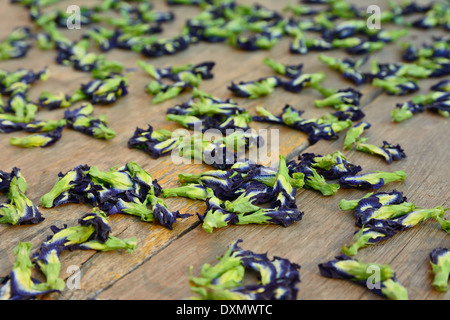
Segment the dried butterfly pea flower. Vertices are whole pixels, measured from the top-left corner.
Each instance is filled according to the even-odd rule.
[[[197,184],[194,183],[182,186],[173,188],[167,188],[162,190],[162,197],[166,198],[169,197],[183,197],[192,199],[197,200],[207,200],[208,194],[208,188],[201,184]]]
[[[299,76],[288,81],[282,81],[282,87],[287,91],[297,93],[301,92],[303,89],[308,87],[313,86],[325,80],[325,75],[321,72],[317,72],[319,73],[305,74],[299,75]]]
[[[403,181],[406,177],[406,173],[403,169],[399,171],[391,172],[376,171],[369,173],[358,175],[352,176],[348,176],[340,178],[339,183],[343,188],[352,188],[373,189],[377,189],[389,183],[397,181]]]
[[[287,4],[283,9],[282,11],[287,12],[291,12],[296,15],[313,15],[318,13],[318,11],[317,10],[313,8],[308,6],[300,5]]]
[[[14,93],[9,100],[5,109],[5,113],[6,112],[14,113],[14,115],[6,113],[0,114],[0,119],[8,120],[13,122],[20,123],[27,123],[33,121],[38,110],[37,106],[29,102],[27,97],[25,93]]]
[[[43,91],[40,95],[38,105],[42,107],[47,108],[51,110],[59,108],[67,108],[71,106],[70,99],[71,98],[69,95],[61,93],[58,95],[53,94],[47,91]]]
[[[384,205],[392,205],[401,203],[406,202],[407,198],[403,196],[403,193],[396,190],[391,191],[393,192],[386,192],[368,193],[363,197],[359,199],[351,200],[342,199],[339,204],[340,210],[354,210],[357,215],[362,213],[368,209],[378,208]]]
[[[39,147],[43,148],[51,146],[61,139],[63,130],[65,126],[61,126],[51,131],[41,133],[37,133],[24,137],[14,137],[9,140],[10,145],[18,146],[25,148],[32,148]]]
[[[84,38],[91,39],[99,46],[101,51],[105,52],[111,50],[116,46],[116,41],[119,34],[115,31],[111,30],[101,27],[93,27],[89,28],[83,36]]]
[[[351,81],[356,85],[360,85],[367,80],[365,75],[357,70],[362,65],[367,61],[368,57],[366,57],[357,60],[353,60],[348,58],[342,59],[337,58],[320,54],[318,59],[331,68],[341,73],[343,77]]]
[[[242,240],[239,239],[231,245],[216,265],[212,266],[208,264],[203,265],[200,277],[192,277],[192,267],[191,266],[189,282],[192,291],[197,294],[199,299],[206,299],[213,300],[218,299],[241,300],[290,300],[296,298],[298,291],[296,286],[300,281],[299,272],[300,266],[285,259],[279,257],[275,257],[271,260],[264,254],[256,254],[248,250],[243,250],[237,246]],[[254,284],[244,284],[244,277],[247,269],[253,270],[258,273],[258,283]]]
[[[360,55],[374,52],[382,49],[386,46],[384,41],[366,41],[362,40],[364,41],[360,41],[360,43],[353,46],[347,47],[345,50],[347,53],[355,55]]]
[[[295,78],[300,75],[303,67],[303,64],[293,65],[285,65],[281,63],[279,63],[274,60],[270,58],[263,59],[263,63],[271,68],[278,74],[283,75],[289,78]]]
[[[135,148],[143,151],[147,153],[152,157],[156,159],[169,153],[180,146],[183,137],[179,136],[173,136],[173,133],[167,130],[160,130],[154,131],[150,124],[147,130],[137,128],[135,131],[133,137],[130,138],[128,142],[128,148]]]
[[[172,84],[166,84],[161,82],[153,81],[146,87],[146,91],[150,94],[156,96],[152,99],[152,103],[156,104],[172,99],[176,97],[186,90],[192,88],[192,85],[186,82],[180,81],[176,82]]]
[[[342,255],[333,260],[319,264],[319,271],[323,277],[349,280],[363,286],[367,287],[368,281],[372,280],[372,285],[371,291],[385,298],[395,300],[404,300],[408,299],[407,289],[400,284],[396,279],[395,273],[389,265],[382,265],[374,263],[367,264],[351,258],[346,255]],[[378,274],[379,278],[378,283],[374,283],[375,279],[371,278],[373,275],[373,270],[379,270]]]
[[[426,106],[426,109],[436,113],[446,118],[450,117],[450,98],[449,100],[443,101],[438,101]]]
[[[202,229],[207,232],[212,233],[215,228],[220,228],[225,227],[229,225],[235,224],[239,221],[237,213],[232,212],[227,210],[224,206],[222,200],[212,195],[212,190],[210,190],[210,194],[206,200],[206,209],[203,215],[197,213],[198,217],[202,223]]]
[[[19,170],[13,170],[8,188],[8,195],[9,201],[4,204],[0,204],[0,223],[6,223],[14,225],[31,224],[37,224],[44,220],[39,210],[25,194],[27,188],[27,184]]]
[[[304,54],[308,53],[308,47],[306,43],[306,38],[303,32],[297,32],[294,37],[289,47],[289,51],[292,53],[297,54]]]
[[[283,30],[285,22],[284,20],[280,20],[280,21],[271,26],[267,26],[262,32],[256,34],[249,37],[240,36],[236,36],[232,33],[227,37],[229,42],[234,46],[240,49],[248,51],[253,51],[261,49],[271,49],[275,45],[276,45],[283,34]]]
[[[376,59],[372,61],[371,68],[371,73],[366,75],[369,78],[378,78],[383,79],[387,77],[393,77],[391,78],[400,77],[426,78],[432,75],[432,70],[423,66],[418,65],[411,63],[388,63],[380,64]]]
[[[124,65],[120,62],[112,60],[105,60],[104,58],[100,57],[99,58],[95,66],[91,71],[91,74],[94,79],[105,79],[113,75],[120,75],[124,70]]]
[[[292,106],[287,105],[283,108],[283,112],[278,116],[272,114],[267,110],[261,107],[257,108],[257,112],[262,116],[253,116],[254,121],[284,124],[294,129],[307,133],[309,142],[313,144],[322,139],[330,140],[339,138],[338,137],[337,133],[352,126],[352,121],[348,118],[342,121],[340,121],[338,117],[330,114],[324,116],[320,118],[305,119],[301,118],[302,111],[295,110]]]
[[[447,9],[448,5],[439,3],[433,3],[435,4],[431,4],[431,8],[426,12],[424,17],[416,20],[412,22],[412,26],[418,28],[427,29],[439,26],[443,24],[444,18],[443,19],[445,12],[449,10]]]
[[[431,269],[434,276],[433,281],[433,285],[436,290],[445,292],[448,291],[448,283],[450,271],[450,250],[442,247],[443,248],[437,248],[430,252],[429,256],[430,260]]]
[[[37,132],[47,132],[52,131],[59,127],[63,127],[67,124],[65,119],[61,119],[59,120],[38,120],[29,122],[23,125],[22,129],[26,132],[36,133]]]
[[[165,55],[172,55],[185,50],[189,47],[190,41],[190,37],[185,35],[176,36],[171,38],[165,39],[159,39],[154,42],[152,41],[148,44],[143,45],[142,48],[138,47],[135,50],[133,47],[133,51],[137,51],[147,57],[157,57]]]
[[[90,179],[88,175],[90,167],[80,165],[71,170],[64,174],[60,173],[58,176],[59,179],[50,191],[41,197],[41,201],[42,205],[46,208],[56,207],[57,205],[62,204],[69,202],[81,202],[84,198],[83,194],[88,187],[92,190],[90,187]],[[64,193],[69,192],[75,196],[69,197]],[[61,201],[61,198],[66,198],[66,201]]]
[[[124,250],[131,252],[136,248],[137,242],[137,238],[119,239],[110,235],[111,229],[107,221],[106,216],[102,211],[96,209],[91,213],[87,214],[78,220],[79,226],[58,228],[52,225],[51,229],[54,234],[48,237],[46,241],[42,243],[39,252],[34,256],[38,266],[44,274],[48,275],[51,271],[51,278],[55,284],[58,283],[58,279],[60,268],[59,258],[62,252],[68,250],[87,250],[91,249],[99,251]],[[48,253],[51,253],[51,260],[48,259]],[[48,276],[46,280],[50,280]]]
[[[373,86],[383,88],[389,95],[405,95],[419,90],[419,88],[416,81],[408,78],[392,76],[388,76],[383,79],[377,78],[373,79],[372,84]]]
[[[77,42],[73,44],[66,47],[58,47],[58,54],[56,58],[56,61],[58,64],[70,66],[77,70],[85,72],[91,72],[96,66],[97,60],[100,56],[92,52],[88,52],[87,50],[91,45],[89,39],[82,39]]]
[[[14,95],[18,93],[26,93],[30,86],[37,81],[46,81],[49,76],[49,72],[48,68],[45,68],[37,72],[35,72],[30,70],[20,69],[11,72],[0,70],[0,93],[3,94]]]
[[[116,132],[112,129],[107,127],[107,121],[106,116],[101,116],[98,118],[92,117],[93,109],[92,104],[88,103],[84,103],[80,108],[73,110],[67,110],[64,115],[66,122],[68,127],[75,130],[94,137],[98,139],[104,139],[108,140],[113,138],[116,136]]]
[[[406,120],[410,118],[415,114],[424,112],[425,110],[424,106],[421,104],[415,103],[411,101],[404,102],[406,103],[396,105],[396,108],[391,111],[391,117],[394,122],[401,122]]]
[[[332,180],[341,178],[343,176],[350,175],[354,175],[362,170],[360,166],[350,163],[346,157],[339,151],[334,152],[324,156],[320,155],[316,155],[312,153],[304,153],[298,156],[299,161],[300,159],[298,166],[302,167],[303,164],[308,165],[315,168],[317,172],[321,175],[326,179]]]
[[[450,80],[442,80],[435,84],[430,87],[430,90],[434,91],[449,92],[450,92]]]
[[[332,29],[328,29],[323,32],[323,37],[329,41],[336,39],[344,39],[355,36],[357,34],[362,32],[366,30],[367,26],[365,22],[361,20],[345,20],[332,27]]]
[[[9,133],[23,130],[23,124],[21,123],[16,123],[10,120],[2,119],[0,117],[0,133]]]
[[[359,249],[375,244],[388,239],[394,236],[397,232],[396,230],[388,225],[376,226],[378,225],[372,225],[368,225],[362,226],[360,230],[356,232],[352,240],[352,243],[342,247],[342,252],[349,256],[355,256]]]
[[[26,27],[20,27],[13,30],[5,39],[0,42],[0,61],[4,60],[15,59],[23,57],[26,55],[31,47],[28,41],[31,37],[31,33],[30,28]]]
[[[352,126],[351,120],[340,121],[334,120],[328,120],[323,118],[319,118],[313,126],[307,131],[308,135],[308,141],[312,144],[316,144],[320,139],[330,140],[334,140],[338,138],[338,133]]]
[[[327,196],[334,195],[340,187],[339,184],[329,184],[326,182],[324,177],[317,173],[317,172],[314,168],[310,167],[306,169],[305,170],[305,187],[313,189],[319,191],[322,195]]]
[[[264,203],[268,203],[273,199],[274,195],[274,191],[272,187],[267,187],[264,183],[256,181],[252,181],[245,185],[245,189],[240,196],[233,200],[228,200],[224,202],[225,209],[230,212],[233,212],[239,214],[245,214],[252,213],[259,210],[261,208],[254,204]]]
[[[177,211],[172,212],[168,210],[167,206],[163,200],[155,196],[150,194],[149,197],[149,201],[152,211],[154,218],[158,220],[160,224],[172,230],[173,229],[172,224],[176,223],[176,219],[189,217],[192,215],[190,214],[181,214]]]
[[[13,249],[13,253],[16,257],[13,267],[4,284],[0,289],[0,296],[2,300],[28,300],[37,298],[37,297],[51,292],[58,291],[58,290],[51,288],[51,286],[32,277],[32,271],[33,263],[30,258],[31,248],[32,250],[32,244],[28,242],[21,242]]]
[[[352,105],[359,106],[360,103],[360,99],[362,95],[358,90],[351,88],[345,89],[340,89],[333,93],[326,95],[326,98],[321,100],[315,100],[314,103],[316,107],[321,108],[327,106],[332,106],[344,104],[348,104]]]
[[[386,163],[390,163],[395,160],[400,160],[407,157],[400,145],[394,145],[384,141],[382,146],[377,146],[365,143],[361,139],[358,141],[356,141],[356,150],[380,156],[385,159]]]
[[[268,95],[273,92],[275,88],[282,85],[281,80],[275,76],[270,76],[272,77],[261,78],[255,81],[244,82],[240,82],[237,84],[233,82],[228,88],[233,94],[240,97],[244,97],[252,99],[258,98],[262,96]]]
[[[371,126],[371,124],[367,122],[363,121],[355,125],[348,130],[344,141],[344,149],[349,150],[352,148],[352,147],[358,140],[365,130],[369,129]]]
[[[356,214],[357,219],[356,224],[358,226],[362,226],[366,224],[372,220],[378,221],[379,220],[392,220],[395,218],[403,216],[409,213],[414,211],[416,207],[414,203],[403,202],[399,204],[385,205],[377,206],[379,205],[375,204],[376,207],[368,208],[361,212]],[[366,202],[375,200],[372,198],[368,198],[363,200],[365,204]]]
[[[134,196],[129,192],[125,192],[126,196],[118,199],[114,203],[110,209],[109,207],[108,214],[111,215],[120,213],[123,214],[127,214],[137,216],[143,221],[149,222],[153,222],[154,218],[152,210],[147,206],[148,202],[148,199],[141,201],[138,197]]]
[[[443,206],[439,206],[434,208],[428,209],[417,209],[400,216],[401,217],[395,217],[392,220],[393,224],[397,230],[401,230],[402,231],[413,227],[428,219],[433,219],[438,221],[443,218],[445,210],[449,210],[442,207]]]
[[[89,100],[93,104],[111,104],[117,102],[119,98],[124,96],[128,94],[128,78],[120,75],[111,75],[103,79],[94,80],[86,84],[82,84],[80,89],[72,96],[71,102],[74,102],[85,99]]]
[[[409,31],[406,29],[399,29],[397,30],[379,30],[379,31],[375,33],[370,35],[369,39],[372,41],[382,41],[386,43],[389,43],[394,42],[403,37],[409,34]]]
[[[396,15],[408,15],[416,13],[423,13],[427,12],[431,8],[430,4],[421,4],[414,1],[408,0],[401,3],[390,2],[389,5],[391,11]]]

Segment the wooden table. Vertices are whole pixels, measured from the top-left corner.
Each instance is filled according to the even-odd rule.
[[[222,255],[230,244],[243,238],[242,248],[287,258],[301,266],[298,300],[343,299],[380,299],[367,289],[345,281],[325,278],[320,275],[318,265],[340,255],[342,246],[349,243],[356,229],[352,213],[341,211],[338,205],[340,200],[358,198],[366,193],[361,190],[339,190],[335,196],[325,197],[311,190],[302,189],[297,192],[297,205],[305,213],[302,220],[287,228],[276,225],[260,225],[230,226],[216,230],[211,234],[204,231],[195,213],[204,213],[205,202],[179,198],[165,199],[168,207],[194,216],[178,220],[172,231],[155,223],[145,223],[135,217],[124,215],[111,215],[112,235],[120,238],[139,237],[138,247],[134,253],[82,251],[64,252],[61,258],[63,264],[61,275],[66,280],[71,274],[67,269],[74,265],[81,269],[81,288],[48,295],[46,299],[152,299],[177,300],[191,297],[188,281],[189,267],[193,266],[193,275],[198,275],[203,264],[216,262],[216,256]],[[176,55],[150,59],[129,51],[113,50],[107,53],[107,58],[117,60],[136,70],[130,77],[129,94],[110,106],[95,106],[95,115],[106,114],[117,136],[109,141],[98,140],[66,128],[58,144],[48,148],[23,149],[9,145],[9,139],[22,133],[0,134],[0,170],[9,171],[15,166],[20,168],[29,185],[27,194],[34,203],[40,204],[40,197],[52,188],[59,172],[65,172],[80,164],[97,165],[102,171],[135,160],[165,188],[178,187],[178,173],[201,172],[212,168],[205,165],[173,165],[169,156],[154,160],[143,152],[127,149],[127,142],[137,127],[145,128],[150,123],[154,128],[174,130],[180,126],[165,120],[166,109],[189,99],[189,93],[154,106],[144,88],[152,79],[136,66],[137,60],[144,60],[159,67],[207,61],[216,61],[213,80],[204,80],[199,89],[219,97],[232,98],[252,114],[256,114],[256,107],[263,106],[277,115],[286,103],[305,111],[304,117],[315,117],[329,111],[315,108],[313,102],[321,96],[314,90],[305,90],[300,95],[278,90],[267,97],[251,100],[232,96],[226,87],[233,81],[247,81],[274,74],[261,62],[266,56],[287,64],[304,63],[304,73],[323,71],[327,76],[324,86],[334,88],[345,88],[353,85],[319,61],[315,52],[304,55],[289,54],[289,38],[284,38],[269,51],[243,52],[223,44],[197,44]],[[252,129],[279,129],[280,153],[293,160],[302,152],[326,154],[339,150],[353,163],[361,165],[364,172],[406,170],[406,181],[385,186],[382,190],[388,191],[397,188],[419,207],[430,208],[440,205],[449,207],[449,124],[445,118],[426,112],[400,124],[391,122],[390,113],[397,103],[408,101],[412,95],[392,97],[368,84],[357,88],[363,93],[362,107],[372,127],[365,135],[374,144],[381,144],[383,140],[402,145],[408,158],[388,164],[380,158],[360,152],[343,150],[343,136],[332,142],[323,140],[310,147],[305,134],[282,126],[251,122]],[[427,221],[382,243],[361,250],[356,257],[365,262],[389,263],[395,271],[398,279],[408,290],[410,299],[450,299],[450,292],[440,293],[433,289],[428,255],[435,247],[448,247],[450,238],[435,221]],[[36,225],[0,225],[0,276],[8,275],[14,262],[12,250],[20,241],[32,242],[34,250],[51,234],[50,226],[77,225],[77,219],[93,209],[85,205],[70,204],[51,209],[39,208],[46,220]],[[90,75],[55,63],[56,50],[40,51],[35,45],[25,58],[0,62],[0,68],[10,71],[25,68],[37,71],[48,65],[50,73],[49,81],[33,84],[29,96],[35,100],[42,91],[71,93],[90,80]],[[1,0],[0,5],[0,40],[16,26],[31,25],[26,8]],[[171,7],[177,18],[173,23],[164,25],[166,35],[176,35],[187,19],[200,11],[196,7]],[[401,50],[397,44],[389,44],[385,49],[373,54],[381,62],[400,61]],[[422,44],[438,33],[434,30],[424,31],[411,29],[410,35],[402,39]],[[57,119],[62,117],[64,110],[38,112],[38,119]],[[280,10],[290,1],[259,1],[270,8]],[[421,92],[425,93],[438,79],[420,80]],[[325,53],[340,57],[346,56],[340,49]],[[83,30],[64,31],[77,39]],[[157,8],[166,9],[164,4],[158,3]]]

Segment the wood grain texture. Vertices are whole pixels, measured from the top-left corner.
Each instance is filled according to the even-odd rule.
[[[244,240],[242,248],[288,258],[302,266],[299,299],[378,299],[364,288],[343,281],[326,279],[319,275],[317,265],[339,255],[341,246],[348,243],[356,230],[353,215],[339,210],[338,204],[341,199],[362,196],[362,191],[340,190],[336,196],[324,197],[311,190],[298,190],[297,203],[305,215],[301,221],[288,228],[270,225],[231,226],[217,230],[211,235],[203,231],[195,214],[205,210],[204,202],[180,198],[166,200],[169,209],[195,215],[178,221],[172,230],[125,215],[111,216],[112,235],[122,238],[137,236],[140,242],[134,253],[81,251],[67,252],[62,255],[63,266],[61,276],[65,279],[71,275],[65,271],[69,265],[81,266],[81,290],[67,290],[45,297],[49,299],[189,299],[188,270],[191,264],[196,275],[204,263],[214,263],[217,255],[223,254],[229,244],[239,238]],[[196,173],[211,169],[205,165],[173,165],[169,156],[155,160],[142,152],[128,149],[127,142],[136,128],[151,124],[154,128],[174,130],[180,126],[165,120],[166,109],[189,99],[189,92],[155,106],[143,89],[151,79],[136,66],[137,60],[145,60],[159,67],[215,60],[214,79],[204,81],[200,89],[222,98],[232,98],[254,115],[257,106],[263,106],[275,114],[287,103],[305,111],[304,117],[317,117],[332,109],[314,109],[313,102],[321,96],[311,89],[296,95],[277,90],[268,97],[252,100],[233,97],[226,87],[232,82],[247,81],[274,74],[261,61],[268,56],[286,64],[303,63],[305,73],[323,71],[327,76],[325,87],[342,88],[353,86],[317,60],[318,52],[303,56],[288,54],[289,39],[283,39],[272,50],[248,53],[236,50],[224,44],[197,44],[174,56],[149,59],[132,52],[116,50],[107,53],[107,58],[123,62],[127,67],[136,69],[130,77],[130,93],[111,106],[95,106],[95,115],[107,114],[110,126],[118,133],[112,141],[101,141],[65,128],[62,139],[51,148],[25,149],[9,146],[9,138],[22,133],[0,135],[0,170],[9,171],[15,166],[21,169],[29,185],[27,194],[34,203],[38,204],[42,195],[49,191],[56,181],[58,172],[65,172],[80,164],[97,165],[102,171],[135,160],[166,188],[178,186],[178,173]],[[373,170],[407,170],[408,176],[404,183],[385,187],[384,191],[396,187],[407,195],[409,200],[422,207],[449,206],[449,169],[448,120],[425,112],[399,125],[390,122],[390,112],[397,102],[406,101],[410,96],[392,97],[369,85],[358,87],[364,95],[362,102],[367,121],[374,126],[365,134],[374,145],[386,141],[402,144],[409,158],[389,165],[373,156],[354,151],[343,151],[351,161],[362,166],[365,172]],[[364,261],[391,264],[401,282],[408,288],[411,299],[450,299],[449,294],[437,293],[431,286],[427,253],[439,246],[449,246],[449,237],[435,223],[426,222],[383,243],[361,250],[358,256]],[[11,249],[21,241],[31,241],[36,249],[50,233],[50,225],[75,225],[78,218],[93,208],[71,204],[51,209],[40,208],[45,218],[41,224],[30,226],[16,226],[0,225],[0,278],[8,274],[14,261]],[[41,51],[34,46],[26,58],[0,62],[0,69],[13,70],[20,68],[39,70],[48,65],[51,74],[49,81],[31,86],[30,97],[35,100],[42,91],[73,93],[80,85],[91,80],[89,75],[54,63],[55,51]],[[291,159],[304,151],[325,154],[342,149],[343,137],[333,142],[322,141],[310,147],[305,134],[282,126],[252,123],[254,129],[278,129],[280,138],[279,152]],[[0,9],[0,35],[1,39],[15,27],[30,24],[24,8],[1,1]],[[197,8],[171,8],[178,18],[173,24],[163,26],[167,35],[176,34],[187,18],[197,13]],[[391,43],[382,51],[372,54],[382,62],[398,61],[400,49]],[[418,43],[428,40],[435,31],[412,31],[406,40]],[[38,119],[57,119],[62,117],[64,110],[38,112]],[[288,1],[259,1],[271,9],[281,9]],[[420,81],[422,88],[427,89],[434,80]],[[342,58],[343,52],[334,50],[326,53]],[[66,30],[75,40],[81,34]],[[159,1],[158,8],[167,9]],[[246,4],[254,1],[239,1]]]

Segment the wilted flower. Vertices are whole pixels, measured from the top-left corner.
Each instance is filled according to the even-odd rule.
[[[348,58],[342,59],[337,58],[320,54],[318,59],[323,62],[332,69],[336,70],[341,73],[343,77],[351,81],[356,85],[360,85],[366,81],[366,76],[357,69],[367,61],[368,57],[361,58],[363,59],[353,60]]]
[[[430,87],[430,90],[434,91],[449,92],[450,92],[450,80],[442,80],[435,84]]]
[[[426,106],[426,109],[436,113],[446,118],[450,117],[450,98],[449,100],[443,101],[438,101],[434,102],[431,104]]]
[[[106,116],[101,116],[98,118],[92,117],[93,109],[92,104],[88,103],[84,103],[80,108],[73,110],[67,110],[64,115],[68,127],[75,130],[83,133],[87,135],[92,136],[99,139],[104,139],[108,140],[113,138],[117,135],[113,129],[107,127],[107,121]]]
[[[147,130],[136,128],[133,137],[130,138],[128,142],[128,148],[135,148],[143,151],[147,153],[155,159],[165,155],[169,153],[173,150],[177,148],[181,142],[182,137],[176,137],[172,138],[172,132],[167,130],[160,130],[154,131],[151,125],[149,125]]]
[[[58,176],[58,180],[52,189],[47,193],[41,197],[42,205],[46,208],[56,207],[57,206],[64,203],[73,202],[77,203],[85,201],[85,192],[92,192],[94,191],[88,174],[90,167],[81,165],[69,171],[65,174],[60,173]]]
[[[40,133],[32,134],[26,137],[20,137],[22,138],[17,137],[11,138],[9,141],[11,145],[18,146],[25,148],[29,148],[40,147],[42,148],[51,146],[60,140],[65,125],[56,128],[56,129],[44,133]]]
[[[394,42],[400,38],[406,36],[410,32],[406,29],[399,29],[397,30],[380,30],[369,37],[370,40],[375,42],[380,41],[387,43],[389,43]]]
[[[270,77],[262,78],[255,81],[244,82],[240,82],[237,84],[233,82],[228,88],[231,92],[237,96],[242,97],[253,99],[263,96],[267,95],[273,92],[274,89],[282,85],[281,80],[275,76]]]
[[[319,72],[318,73],[304,74],[299,75],[299,76],[288,81],[282,81],[282,87],[287,91],[297,93],[301,92],[304,88],[311,86],[312,86],[321,82],[325,79],[325,75],[323,73]]]
[[[342,199],[339,204],[340,210],[355,210],[355,214],[357,217],[363,213],[368,210],[377,209],[385,205],[391,205],[400,204],[406,202],[407,198],[403,196],[403,193],[396,190],[391,191],[393,192],[388,192],[368,193],[363,197],[359,199],[351,200]]]
[[[378,78],[373,79],[372,84],[373,86],[383,88],[388,94],[395,95],[405,95],[415,91],[419,90],[419,88],[416,81],[408,78],[393,76],[389,76],[382,79]]]
[[[433,286],[439,291],[448,291],[448,283],[450,271],[450,250],[446,248],[436,248],[429,254],[431,268],[434,275]]]
[[[380,156],[384,158],[387,163],[391,163],[394,160],[399,160],[407,157],[400,145],[397,144],[396,146],[384,141],[382,146],[377,146],[365,143],[361,141],[356,141],[356,150]]]
[[[370,277],[373,275],[372,269],[375,268],[379,271],[379,288],[372,282],[374,285],[371,291],[383,297],[394,300],[408,300],[407,289],[397,282],[394,271],[392,269],[389,265],[382,265],[374,263],[367,264],[351,258],[346,255],[342,255],[333,260],[319,264],[319,270],[322,276],[330,278],[349,280],[366,287],[369,280],[375,281],[376,280]]]
[[[0,298],[3,300],[25,300],[34,299],[41,295],[60,290],[52,288],[49,284],[40,282],[40,281],[32,277],[32,272],[33,262],[31,261],[30,254],[32,248],[32,244],[28,242],[21,242],[13,249],[13,253],[16,257],[16,259],[9,275],[5,280],[3,285],[0,289]]]
[[[271,260],[264,254],[256,254],[251,251],[240,249],[237,244],[243,241],[239,239],[231,245],[216,265],[212,266],[206,263],[202,268],[201,277],[193,277],[191,267],[189,281],[191,290],[198,295],[200,299],[213,300],[218,299],[241,300],[295,300],[298,290],[296,286],[300,281],[299,272],[300,266],[285,259],[279,257],[275,257]],[[245,273],[248,268],[258,273],[258,283],[254,284],[243,284]]]
[[[351,176],[347,176],[340,178],[339,183],[341,187],[348,188],[376,189],[377,189],[391,182],[398,181],[403,181],[406,177],[406,172],[402,170],[401,171],[389,172],[376,171],[369,173],[359,175]]]
[[[206,209],[204,215],[197,214],[199,218],[202,223],[202,229],[207,232],[212,233],[215,228],[219,228],[234,224],[239,221],[237,213],[231,212],[225,208],[223,203],[220,199],[213,195],[212,194],[212,189],[206,200]]]
[[[75,92],[71,99],[71,102],[75,102],[81,100],[89,100],[93,104],[111,104],[117,101],[119,98],[128,94],[127,85],[128,87],[128,79],[120,75],[111,75],[103,79],[94,80],[86,84],[82,84],[80,89]]]
[[[314,103],[316,107],[321,108],[327,106],[337,106],[343,104],[349,104],[359,106],[360,102],[360,99],[362,95],[359,91],[352,88],[345,89],[339,89],[334,93],[327,95],[326,99],[319,100],[315,100]]]
[[[397,232],[396,230],[388,225],[376,226],[370,225],[361,227],[359,231],[355,233],[351,244],[342,247],[342,252],[347,255],[352,256],[356,255],[359,249],[369,246],[388,239],[395,235]]]
[[[20,69],[15,70],[17,71],[9,72],[1,70],[0,73],[0,94],[13,94],[19,90],[22,93],[26,92],[30,85],[34,83],[39,80],[42,81],[46,81],[49,76],[49,72],[48,68],[45,68],[40,71],[36,72],[30,70]]]
[[[293,65],[285,65],[281,63],[279,63],[274,60],[270,58],[263,59],[263,63],[271,68],[278,74],[283,75],[289,78],[295,78],[301,74],[303,66],[303,64]]]
[[[393,217],[392,222],[396,229],[401,230],[405,230],[413,227],[426,220],[430,219],[434,219],[438,221],[443,218],[445,210],[449,210],[442,207],[443,206],[439,206],[434,208],[428,209],[417,209],[407,213],[398,217]]]
[[[173,212],[169,211],[163,199],[161,199],[150,193],[147,198],[152,211],[153,217],[160,222],[160,224],[172,230],[173,226],[177,219],[182,218],[190,217],[192,214],[180,214],[178,210]]]
[[[9,133],[13,132],[20,131],[23,129],[23,124],[21,123],[16,123],[12,121],[4,119],[0,119],[0,133]]]
[[[23,57],[26,55],[31,47],[28,41],[31,37],[31,33],[30,28],[26,27],[19,27],[12,31],[4,40],[0,41],[0,61],[4,60],[15,59]]]
[[[379,205],[375,204],[375,206],[371,208],[370,207],[361,212],[355,211],[357,220],[356,223],[357,226],[362,226],[368,223],[372,220],[378,221],[379,220],[392,220],[395,218],[403,216],[409,213],[414,211],[416,207],[414,203],[406,202],[401,202],[403,203],[388,205]],[[368,198],[363,200],[365,204],[369,201],[375,201],[374,198]]]
[[[70,96],[66,94],[60,93],[59,95],[55,95],[47,91],[43,91],[39,97],[39,105],[48,109],[51,110],[59,108],[67,108],[71,106],[70,100]]]
[[[309,166],[315,168],[318,174],[322,176],[326,179],[332,180],[340,178],[347,175],[354,175],[363,169],[359,166],[355,165],[349,162],[347,158],[341,153],[341,152],[337,151],[330,154],[324,156],[320,155],[316,155],[312,153],[305,153],[301,154],[298,158],[300,161],[298,165],[301,169],[304,166]]]
[[[24,131],[33,133],[40,132],[47,132],[52,131],[59,127],[63,127],[67,124],[65,119],[61,119],[59,120],[37,120],[33,121],[23,124],[22,128]]]
[[[401,122],[410,118],[415,114],[420,113],[425,111],[425,109],[423,105],[422,104],[414,103],[412,101],[408,101],[402,104],[397,104],[395,109],[393,109],[391,113],[391,117],[394,122]]]
[[[9,202],[0,205],[0,223],[6,223],[14,225],[31,224],[37,224],[44,220],[39,210],[25,194],[27,187],[27,183],[18,168],[14,168],[10,174],[0,171],[0,192],[8,193]]]
[[[344,141],[344,148],[348,150],[350,150],[352,147],[363,133],[363,132],[371,127],[371,124],[367,122],[363,121],[355,125],[348,130]]]

